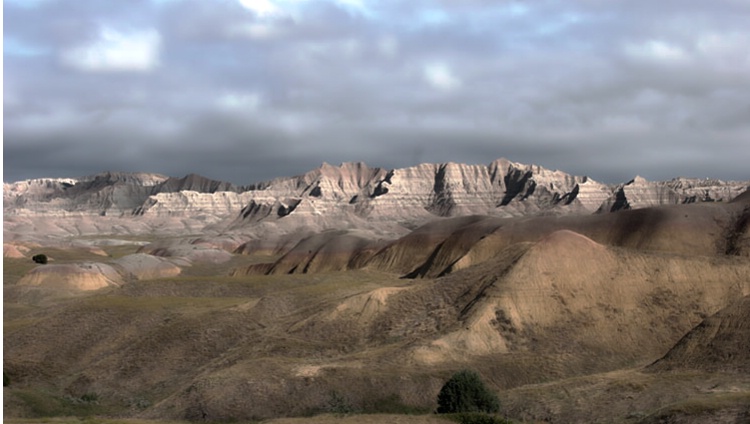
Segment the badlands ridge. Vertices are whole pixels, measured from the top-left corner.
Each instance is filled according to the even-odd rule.
[[[176,178],[153,174],[105,173],[83,178],[37,179],[3,184],[5,239],[29,238],[35,233],[52,236],[99,234],[197,234],[240,233],[252,235],[291,234],[299,230],[358,229],[380,235],[400,235],[433,219],[476,214],[503,217],[605,213],[663,205],[702,202],[727,202],[747,189],[748,182],[726,182],[718,180],[678,178],[664,182],[650,182],[640,177],[618,185],[605,185],[585,176],[573,176],[560,171],[498,159],[488,165],[426,164],[400,169],[371,168],[362,163],[345,163],[337,167],[326,164],[305,174],[246,186],[239,186],[194,175]]]

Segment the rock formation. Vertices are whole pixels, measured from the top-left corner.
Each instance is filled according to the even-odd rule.
[[[55,290],[77,290],[84,291],[97,290],[104,287],[121,285],[122,281],[118,272],[112,267],[106,264],[90,262],[84,263],[52,265],[42,265],[30,271],[18,281],[18,286],[40,287]]]
[[[208,232],[221,233],[232,232],[261,237],[298,233],[303,230],[314,231],[355,228],[372,232],[376,236],[396,236],[434,219],[475,214],[502,217],[538,215],[573,215],[641,208],[658,205],[703,202],[727,202],[747,189],[749,183],[679,178],[664,182],[649,182],[639,176],[627,183],[614,186],[599,183],[585,176],[572,176],[561,171],[499,159],[487,165],[445,164],[424,164],[398,169],[372,168],[363,163],[347,163],[337,166],[327,164],[301,175],[245,186],[238,186],[192,174],[182,178],[172,178],[156,174],[105,173],[89,177],[62,179],[38,179],[4,184],[4,214],[7,234],[12,237],[20,232],[55,234],[139,234],[169,231],[180,233]],[[37,218],[98,217],[88,224],[38,223]]]
[[[615,187],[610,197],[603,202],[599,208],[600,212],[612,212],[624,209],[636,209],[667,204],[678,204],[702,202],[725,202],[731,200],[747,190],[748,186],[747,182],[726,182],[715,179],[699,179],[677,178],[663,182],[650,182],[637,175],[632,181]]]
[[[122,270],[123,275],[134,278],[138,280],[144,280],[178,276],[181,272],[181,268],[173,263],[165,259],[151,255],[145,254],[131,254],[118,259],[113,262],[116,266]]]

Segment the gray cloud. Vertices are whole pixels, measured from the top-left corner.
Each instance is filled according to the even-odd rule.
[[[365,161],[372,166],[395,167],[435,161],[486,163],[499,156],[593,177],[604,182],[620,182],[638,174],[653,179],[687,176],[747,179],[745,160],[750,150],[750,58],[748,54],[750,6],[740,1],[614,1],[535,2],[363,1],[361,9],[335,0],[273,1],[275,11],[256,13],[235,0],[41,1],[25,5],[19,0],[5,1],[4,180],[47,176],[79,176],[107,170],[159,172],[177,176],[192,172],[243,184],[304,172],[324,162]]]

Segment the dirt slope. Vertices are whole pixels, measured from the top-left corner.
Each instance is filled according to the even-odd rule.
[[[32,270],[18,282],[19,286],[41,287],[59,290],[80,290],[84,291],[97,290],[106,287],[120,285],[122,280],[118,272],[112,267],[102,263],[86,262],[77,264],[52,264],[39,266]]]
[[[273,263],[236,271],[239,274],[276,273],[307,273],[358,268],[375,269],[398,273],[409,278],[434,278],[490,260],[500,251],[517,243],[536,242],[556,231],[569,230],[583,235],[603,245],[686,255],[750,256],[750,207],[740,200],[731,203],[676,205],[581,216],[546,216],[526,218],[504,218],[484,216],[467,216],[437,220],[427,224],[406,235],[388,243],[349,231],[327,232],[307,236],[291,246],[276,246],[273,250],[282,254],[282,258]],[[289,242],[286,238],[279,243]]]
[[[566,379],[544,384],[530,385],[502,392],[501,396],[509,414],[521,419],[533,421],[576,422],[635,422],[643,424],[668,423],[700,424],[709,423],[746,423],[750,417],[750,331],[750,297],[746,296],[704,320],[684,336],[666,355],[647,367]],[[591,407],[606,404],[605,408]]]
[[[706,319],[682,338],[679,343],[662,358],[648,368],[653,371],[663,371],[677,369],[692,369],[708,371],[738,372],[750,374],[750,297],[746,296],[735,303]]]

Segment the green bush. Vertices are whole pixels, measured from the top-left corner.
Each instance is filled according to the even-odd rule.
[[[500,404],[496,395],[487,388],[480,378],[474,371],[464,370],[453,375],[442,387],[438,396],[438,413],[454,413],[481,412],[494,413],[499,411]]]
[[[4,370],[3,373],[3,387],[8,387],[10,384],[10,379],[6,372]]]
[[[32,257],[32,260],[36,263],[43,264],[47,264],[48,260],[47,256],[44,254],[37,254]]]

